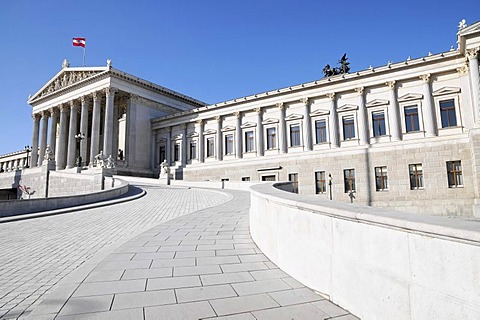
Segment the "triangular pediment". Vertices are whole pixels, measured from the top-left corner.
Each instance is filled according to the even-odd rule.
[[[480,21],[473,24],[462,29],[458,32],[459,35],[464,36],[472,34],[479,33],[480,31]]]
[[[28,103],[31,103],[38,99],[49,95],[61,90],[82,82],[86,81],[91,78],[97,75],[105,72],[110,69],[107,67],[68,67],[61,70],[38,91],[34,95],[29,98]]]
[[[318,109],[311,113],[310,114],[311,117],[324,116],[331,114],[329,110]]]
[[[198,132],[193,131],[187,134],[188,139],[189,138],[196,137],[198,137]]]
[[[280,121],[277,119],[269,118],[267,119],[263,121],[262,120],[262,124],[266,125],[269,124],[277,123]]]
[[[288,116],[284,119],[287,121],[291,121],[294,120],[303,119],[303,115],[299,114],[292,114]]]
[[[415,100],[419,100],[423,99],[423,94],[409,93],[397,98],[398,102],[403,102]]]
[[[245,128],[256,127],[256,123],[252,122],[247,122],[243,124],[242,123],[241,128]]]
[[[179,134],[172,137],[173,142],[174,141],[183,139],[182,138],[182,134]]]
[[[376,99],[367,103],[366,106],[367,108],[372,107],[387,105],[389,104],[389,100],[381,99]]]
[[[344,105],[343,105],[337,108],[337,112],[343,112],[357,110],[359,106],[350,104],[346,104]]]
[[[209,129],[205,131],[204,134],[204,135],[215,134],[216,134],[217,131],[213,129]]]
[[[432,92],[433,97],[434,96],[438,96],[452,94],[457,94],[461,92],[461,88],[457,87],[444,87]]]
[[[236,129],[236,127],[234,126],[228,125],[230,126],[227,126],[223,127],[221,131],[223,132],[232,131]]]

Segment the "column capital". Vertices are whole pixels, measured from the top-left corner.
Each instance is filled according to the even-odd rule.
[[[284,109],[285,107],[284,103],[282,102],[278,102],[280,103],[276,103],[276,107],[280,109]]]
[[[69,100],[70,108],[73,110],[77,110],[78,106],[78,105],[75,100],[71,100],[70,102]]]
[[[480,51],[480,47],[476,47],[478,48],[474,48],[466,50],[466,55],[468,59],[469,60],[477,58],[478,55]]]
[[[426,74],[424,75],[420,75],[419,77],[423,82],[428,83],[430,79],[431,74]]]
[[[354,88],[354,91],[358,93],[359,95],[363,95],[363,94],[365,90],[365,88],[363,87],[356,87],[358,88]]]
[[[96,102],[100,97],[97,91],[93,91],[95,92],[92,92],[92,97],[94,102]]]
[[[42,118],[46,118],[50,116],[50,112],[48,110],[44,110],[40,112],[40,113],[42,117]]]
[[[335,94],[336,96],[335,92],[331,92],[333,93],[327,93],[326,95],[329,99],[334,100],[335,98]]]
[[[304,97],[306,98],[301,98],[300,101],[301,102],[305,105],[308,105],[310,100],[309,99],[308,97]]]
[[[170,133],[172,132],[172,127],[170,126],[166,127],[165,128],[168,133]]]
[[[204,124],[205,121],[202,119],[197,119],[196,122],[199,126],[200,125]]]
[[[183,130],[187,128],[187,124],[185,123],[183,123],[179,125],[180,129],[184,129]]]
[[[36,122],[40,120],[41,116],[39,113],[36,113],[31,115],[33,121]]]
[[[241,112],[237,111],[236,111],[234,112],[233,113],[233,114],[237,119],[241,117]]]
[[[255,113],[260,114],[262,113],[262,108],[260,107],[255,108],[253,109]]]
[[[140,100],[140,96],[135,94],[130,93],[129,96],[131,101],[138,102]]]
[[[385,82],[385,85],[389,87],[391,89],[395,89],[396,81],[387,81],[389,82]]]
[[[459,75],[463,75],[468,73],[469,71],[469,67],[468,63],[465,63],[464,65],[456,69],[456,70]]]
[[[220,122],[222,119],[223,118],[219,115],[215,116],[214,117],[215,121]]]
[[[88,97],[86,96],[81,96],[80,98],[80,102],[82,106],[86,104],[88,101]]]
[[[60,112],[67,112],[69,110],[69,106],[66,104],[62,104],[59,106]]]
[[[118,90],[117,88],[112,87],[108,87],[104,89],[104,91],[107,97],[111,95],[113,96]]]

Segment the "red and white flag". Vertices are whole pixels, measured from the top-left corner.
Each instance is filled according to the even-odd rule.
[[[73,46],[79,46],[85,48],[86,44],[86,38],[73,38]]]

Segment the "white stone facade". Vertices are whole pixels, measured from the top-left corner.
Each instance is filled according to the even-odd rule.
[[[71,68],[68,64],[29,100],[33,108],[32,151],[31,166],[41,164],[47,144],[55,153],[57,170],[74,167],[79,151],[85,166],[102,150],[105,156],[113,155],[119,173],[150,176],[158,176],[160,163],[164,160],[171,166],[174,179],[201,181],[233,181],[294,180],[297,191],[304,194],[318,194],[319,198],[341,201],[352,201],[375,206],[385,206],[410,212],[427,212],[433,214],[472,216],[480,196],[480,74],[479,69],[480,21],[468,27],[461,26],[458,32],[458,49],[336,76],[209,105],[115,69],[111,66]],[[86,137],[78,142],[75,135],[83,133]],[[117,157],[119,148],[123,153],[123,160]]]

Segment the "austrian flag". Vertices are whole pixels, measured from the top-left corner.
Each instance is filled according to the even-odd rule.
[[[86,38],[73,38],[73,46],[79,46],[85,48],[86,44]]]

